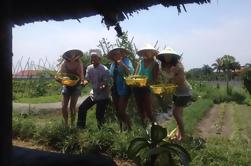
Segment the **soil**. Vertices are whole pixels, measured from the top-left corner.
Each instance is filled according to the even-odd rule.
[[[214,137],[219,136],[224,137],[228,137],[231,135],[232,131],[232,125],[231,127],[232,121],[232,108],[230,104],[224,104],[222,108],[222,105],[215,105],[207,112],[203,118],[198,124],[195,133],[200,136],[204,138]],[[220,115],[220,110],[223,109],[224,109],[224,111],[223,115]]]

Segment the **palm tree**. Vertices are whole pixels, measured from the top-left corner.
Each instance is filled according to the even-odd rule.
[[[236,62],[234,57],[230,55],[225,55],[221,58],[222,62],[222,69],[225,73],[226,74],[227,90],[228,95],[230,92],[229,83],[230,75],[232,68],[233,64]]]
[[[236,61],[234,62],[230,65],[230,69],[235,72],[236,70],[240,70],[241,68],[241,66],[239,62]]]
[[[219,83],[218,79],[219,80],[220,73],[222,69],[223,65],[223,62],[221,58],[217,58],[215,63],[214,63],[211,65],[214,71],[216,71],[216,76],[217,84],[217,88],[220,88]]]
[[[202,72],[205,76],[206,74],[207,79],[209,80],[210,73],[211,75],[213,73],[213,69],[208,65],[203,65],[202,70]]]
[[[222,64],[222,59],[221,58],[217,58],[215,63],[214,63],[211,65],[213,69],[214,70],[218,73],[220,73],[221,69],[222,71],[223,62]]]

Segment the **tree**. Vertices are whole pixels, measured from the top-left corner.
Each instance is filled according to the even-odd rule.
[[[251,67],[251,63],[247,63],[243,66],[247,68]]]
[[[117,38],[115,43],[114,44],[108,41],[107,39],[103,38],[99,41],[99,43],[98,47],[102,49],[104,55],[106,56],[110,50],[111,50],[115,47],[121,47],[126,49],[132,53],[128,55],[128,58],[132,61],[135,66],[137,62],[137,60],[135,56],[137,51],[137,49],[134,43],[133,42],[134,37],[130,40],[129,40],[127,31],[123,35]]]
[[[208,65],[203,65],[202,69],[201,69],[203,74],[205,75],[208,80],[209,80],[210,75],[213,73],[213,68],[212,68]]]
[[[214,63],[211,65],[214,71],[217,71],[215,72],[220,73],[221,69],[222,71],[223,63],[221,58],[217,58],[215,63]]]
[[[231,75],[231,70],[232,70],[234,65],[236,62],[235,58],[233,56],[229,55],[225,55],[221,58],[222,64],[222,69],[226,75],[227,88],[227,92],[229,95],[230,91],[229,84],[229,79],[231,78],[230,73]]]

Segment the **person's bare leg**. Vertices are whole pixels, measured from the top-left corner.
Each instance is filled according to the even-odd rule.
[[[182,117],[183,111],[183,107],[180,107],[174,106],[173,110],[173,114],[176,121],[177,127],[177,129],[176,136],[178,140],[182,140],[184,137],[184,130],[183,115]]]
[[[62,106],[62,114],[64,119],[65,125],[66,126],[68,126],[68,105],[70,97],[71,96],[65,95],[63,95]]]
[[[118,109],[119,115],[121,119],[125,124],[127,129],[131,130],[131,126],[129,118],[127,112],[126,114],[126,109],[128,102],[128,96],[120,96],[119,99]]]
[[[120,131],[122,131],[122,120],[119,113],[119,99],[117,98],[120,98],[116,95],[112,95],[112,100],[114,107],[116,111],[116,115],[118,119],[120,128]]]
[[[146,127],[145,121],[146,117],[146,115],[144,111],[143,104],[145,104],[141,101],[143,101],[143,95],[139,94],[135,94],[135,100],[138,108],[138,112],[140,116],[142,123],[143,127]]]
[[[79,96],[77,95],[78,96],[74,95],[72,97],[71,95],[70,106],[71,120],[71,126],[73,126],[75,121],[76,115],[76,106],[78,99]]]
[[[145,94],[144,98],[144,102],[145,102],[143,106],[144,108],[144,110],[147,116],[151,123],[155,121],[155,120],[152,109],[152,102],[151,95],[149,94]]]

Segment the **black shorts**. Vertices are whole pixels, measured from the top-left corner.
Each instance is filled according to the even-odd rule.
[[[190,101],[191,100],[191,96],[179,96],[173,95],[173,97],[174,105],[180,107],[186,107]]]

